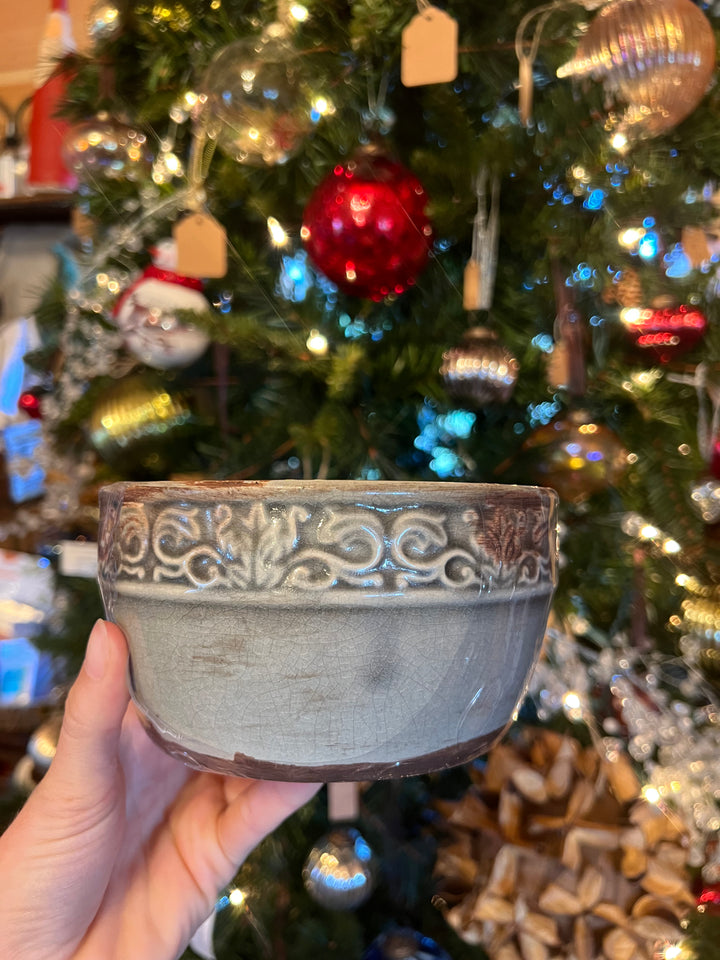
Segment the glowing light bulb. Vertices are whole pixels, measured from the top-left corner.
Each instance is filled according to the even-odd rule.
[[[659,530],[651,524],[646,524],[640,529],[639,534],[640,538],[648,540],[656,538],[659,534]]]
[[[295,3],[290,8],[290,15],[298,22],[304,22],[308,19],[309,13],[308,9],[303,4]]]
[[[667,539],[662,546],[663,551],[667,554],[675,554],[681,551],[681,545],[676,541],[672,539]]]
[[[267,224],[271,240],[274,245],[278,247],[281,247],[286,245],[288,241],[288,235],[277,219],[273,217],[269,217],[267,220]]]
[[[637,246],[645,233],[644,229],[638,228],[626,228],[619,233],[618,238],[618,242],[624,247],[629,249]]]
[[[652,804],[657,804],[660,800],[660,794],[656,788],[649,785],[647,785],[642,788],[642,795],[646,801]]]
[[[316,329],[312,329],[306,341],[307,348],[314,354],[318,356],[323,356],[327,354],[329,345],[326,337]]]
[[[228,899],[233,906],[241,906],[245,900],[245,896],[242,890],[235,888],[230,891],[228,895]]]
[[[628,141],[626,135],[619,132],[614,134],[610,141],[613,148],[619,152],[623,152],[628,146]]]

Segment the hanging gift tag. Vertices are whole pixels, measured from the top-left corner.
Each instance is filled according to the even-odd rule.
[[[518,106],[521,123],[526,126],[530,123],[532,115],[532,108],[534,87],[533,64],[531,60],[527,57],[521,57],[519,64],[519,74],[518,87],[519,99]]]
[[[173,234],[177,247],[177,272],[184,276],[199,278],[220,278],[225,276],[227,271],[227,246],[226,231],[218,221],[208,213],[196,212],[188,215],[173,226]]]
[[[480,261],[470,259],[466,264],[463,277],[463,308],[468,311],[481,309],[483,302],[481,292],[482,273]]]
[[[708,240],[708,235],[704,229],[694,226],[686,226],[682,228],[681,241],[682,247],[690,262],[693,268],[698,268],[706,261],[710,260],[712,254],[710,248]]]
[[[458,28],[457,21],[443,11],[429,4],[409,22],[402,33],[401,79],[403,84],[408,87],[453,81],[458,73]]]
[[[547,380],[549,385],[554,388],[565,388],[569,380],[569,365],[570,361],[568,348],[566,343],[560,341],[555,343],[553,350],[548,356],[546,369],[547,373]]]

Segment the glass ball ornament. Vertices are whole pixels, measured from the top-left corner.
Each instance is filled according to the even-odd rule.
[[[570,411],[537,428],[524,444],[524,449],[534,452],[533,467],[534,481],[540,485],[552,487],[564,501],[579,504],[592,495],[615,485],[621,478],[627,466],[627,452],[614,432],[582,411]]]
[[[482,327],[475,327],[467,331],[457,347],[452,348],[444,353],[440,372],[447,392],[453,400],[473,406],[481,406],[491,403],[506,403],[514,391],[519,372],[519,363],[499,340],[494,332]]]
[[[410,928],[397,928],[382,933],[372,942],[363,955],[363,960],[451,960],[449,954],[432,939]]]
[[[376,860],[372,850],[356,828],[337,827],[317,842],[310,852],[303,868],[303,882],[310,896],[323,907],[334,910],[353,910],[365,902],[373,891],[376,881]]]
[[[90,40],[94,43],[102,43],[115,37],[120,31],[122,24],[121,14],[117,3],[112,0],[95,0],[90,9],[87,16],[87,27]]]
[[[417,277],[427,264],[433,232],[425,211],[427,195],[420,181],[406,168],[370,146],[358,152],[352,160],[336,166],[314,191],[304,213],[301,235],[310,258],[319,271],[346,293],[378,301],[391,294],[399,294],[415,283]]]
[[[690,488],[690,502],[697,515],[707,524],[714,524],[720,522],[720,479],[713,477],[701,479]]]
[[[202,83],[197,116],[210,138],[215,140],[222,151],[240,163],[259,166],[283,164],[296,152],[313,126],[313,110],[311,93],[301,81],[297,54],[284,33],[268,29],[261,37],[238,39],[221,50],[210,63]]]
[[[66,166],[76,174],[81,181],[92,181],[101,178],[112,180],[139,180],[149,175],[153,161],[153,155],[148,143],[147,136],[141,131],[120,120],[102,112],[95,117],[72,126],[66,135],[63,145],[63,156]]]
[[[574,58],[558,70],[558,76],[589,77],[602,83],[610,106],[616,102],[625,108],[618,115],[610,114],[608,123],[627,135],[639,138],[654,137],[671,129],[692,113],[708,89],[715,66],[715,38],[711,24],[697,5],[690,0],[611,0],[598,11],[579,43]]]
[[[665,364],[694,347],[703,337],[707,328],[707,319],[701,311],[691,306],[681,305],[644,308],[626,308],[621,311],[621,320],[636,347],[655,361]]]

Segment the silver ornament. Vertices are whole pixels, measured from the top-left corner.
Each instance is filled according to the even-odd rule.
[[[485,327],[473,327],[465,335],[459,345],[445,352],[440,370],[448,394],[458,402],[479,406],[495,402],[504,403],[510,399],[518,378],[519,364],[506,347],[499,342],[495,333]]]
[[[122,20],[119,6],[112,0],[95,0],[88,13],[88,32],[91,40],[95,43],[100,43],[111,39],[119,33],[122,25]]]
[[[309,894],[324,908],[338,910],[353,910],[366,901],[374,889],[376,877],[376,862],[372,850],[356,828],[338,828],[319,840],[310,852],[303,868],[303,881]]]
[[[720,481],[710,478],[699,482],[691,487],[690,500],[695,511],[702,520],[709,525],[720,521]]]

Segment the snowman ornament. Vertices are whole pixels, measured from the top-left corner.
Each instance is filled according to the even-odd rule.
[[[177,253],[175,241],[169,239],[161,241],[150,250],[153,261],[133,283],[121,294],[113,310],[113,321],[123,335],[125,348],[140,361],[156,369],[168,369],[188,366],[203,354],[209,343],[209,337],[203,330],[178,318],[178,312],[187,311],[206,313],[210,311],[210,304],[201,292],[203,281],[176,273]]]

